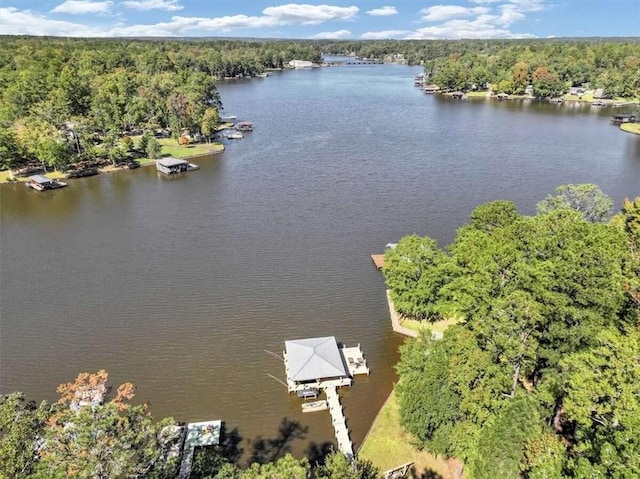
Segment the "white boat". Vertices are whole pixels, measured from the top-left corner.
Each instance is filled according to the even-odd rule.
[[[224,116],[220,117],[220,119],[222,122],[226,122],[233,121],[237,119],[237,116],[233,115],[228,115],[230,116]]]
[[[242,133],[238,132],[231,132],[233,133],[229,133],[225,134],[226,138],[231,139],[243,139],[244,137],[244,135]]]
[[[315,401],[302,404],[302,411],[303,413],[320,411],[328,409],[327,401],[325,400],[317,400],[319,401]]]

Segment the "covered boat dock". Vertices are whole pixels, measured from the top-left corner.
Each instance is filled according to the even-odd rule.
[[[288,391],[298,393],[317,389],[325,392],[339,450],[352,462],[354,458],[353,446],[349,437],[349,432],[339,399],[338,388],[351,385],[353,376],[357,374],[369,374],[369,369],[364,358],[360,345],[353,347],[339,347],[334,336],[327,337],[311,338],[285,341],[284,361],[287,380]]]
[[[168,175],[175,174],[197,169],[199,168],[198,166],[189,162],[185,160],[169,157],[167,158],[163,158],[156,161],[156,166],[157,170],[163,173]]]

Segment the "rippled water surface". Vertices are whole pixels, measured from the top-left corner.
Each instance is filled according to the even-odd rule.
[[[22,389],[31,398],[54,400],[56,384],[73,379],[80,371],[109,370],[113,382],[132,381],[138,386],[138,399],[150,401],[153,414],[186,421],[221,418],[244,439],[240,446],[250,453],[255,438],[274,439],[283,418],[300,422],[307,432],[291,446],[298,455],[333,438],[328,413],[301,414],[298,400],[287,395],[285,388],[267,375],[284,376],[282,364],[264,350],[281,352],[285,339],[332,335],[348,345],[361,343],[373,373],[341,393],[352,436],[358,446],[396,378],[393,368],[401,338],[391,333],[381,277],[368,257],[408,232],[429,235],[446,245],[477,204],[494,199],[511,199],[525,213],[534,213],[535,203],[560,184],[594,182],[620,204],[624,197],[640,195],[640,140],[607,123],[611,113],[590,108],[477,100],[457,101],[425,95],[411,85],[415,67],[376,65],[293,71],[219,86],[227,113],[255,123],[255,131],[228,145],[225,154],[196,160],[202,169],[174,178],[160,177],[152,167],[71,181],[70,187],[40,195],[19,185],[0,186],[1,216],[0,394]]]

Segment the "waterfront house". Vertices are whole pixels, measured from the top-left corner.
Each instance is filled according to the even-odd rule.
[[[595,91],[593,94],[593,98],[596,99],[604,99],[606,96],[604,90],[605,89],[599,88],[595,90]]]
[[[34,175],[29,177],[29,181],[27,182],[27,186],[37,191],[42,191],[59,188],[67,186],[67,183],[62,182],[54,179],[49,178],[43,175]]]
[[[291,60],[288,65],[292,68],[298,69],[307,68],[311,68],[313,67],[313,63],[309,61],[299,60]]]
[[[170,157],[156,160],[156,166],[157,170],[163,173],[168,175],[180,173],[196,169],[198,169],[197,165],[192,164],[185,160]]]

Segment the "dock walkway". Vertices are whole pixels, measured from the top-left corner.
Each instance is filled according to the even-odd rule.
[[[335,387],[326,387],[325,391],[328,403],[337,442],[339,450],[346,456],[349,461],[353,461],[354,457],[353,446],[350,439],[348,430],[337,390]]]

